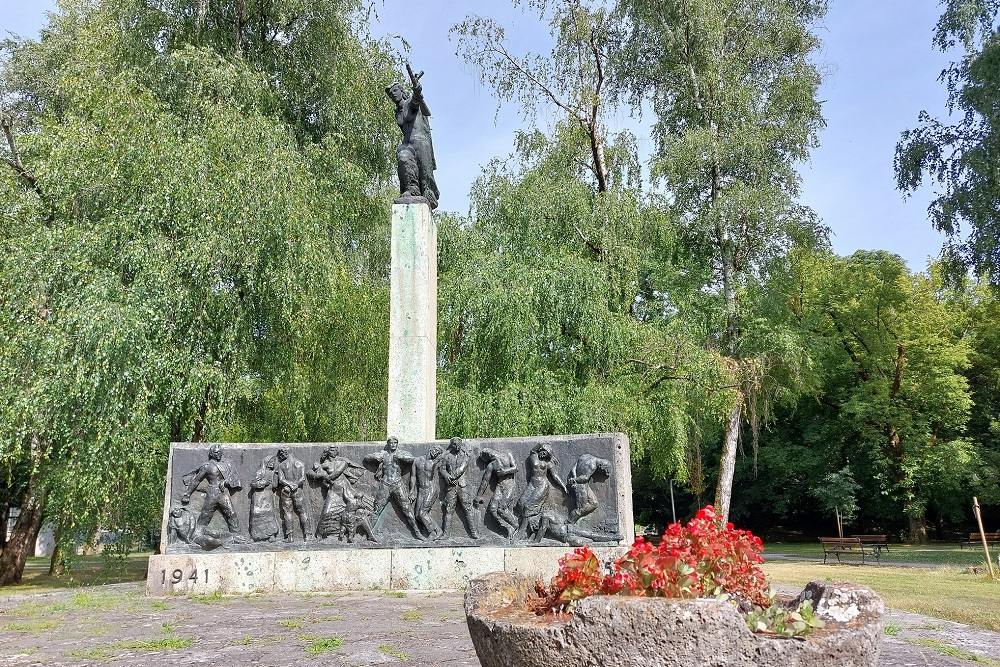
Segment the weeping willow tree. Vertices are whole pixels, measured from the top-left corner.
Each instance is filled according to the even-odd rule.
[[[386,197],[393,127],[374,82],[393,78],[391,53],[365,36],[359,5],[351,0],[275,0],[244,16],[229,3],[64,0],[37,41],[7,42],[0,77],[4,142],[0,175],[0,341],[0,472],[22,515],[0,559],[0,583],[17,581],[44,516],[54,521],[65,542],[103,527],[138,532],[157,522],[168,442],[231,437],[370,437],[384,418],[387,257],[370,247],[388,246]]]
[[[492,163],[473,187],[471,219],[446,218],[441,225],[439,356],[442,364],[437,405],[441,430],[473,436],[503,436],[624,430],[632,438],[633,456],[652,468],[657,477],[686,477],[686,448],[702,414],[725,408],[718,394],[704,389],[720,383],[719,359],[694,343],[698,335],[679,317],[663,287],[679,276],[672,263],[675,246],[670,220],[656,207],[644,202],[638,190],[614,187],[599,194],[577,161],[590,150],[584,133],[566,123],[550,138],[537,131],[519,135],[517,152],[509,161]],[[608,156],[624,155],[621,145],[608,149]]]

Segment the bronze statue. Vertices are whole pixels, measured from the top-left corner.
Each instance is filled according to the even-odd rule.
[[[508,538],[514,538],[518,525],[518,520],[513,509],[516,499],[516,482],[515,477],[518,467],[511,452],[502,453],[489,448],[484,448],[480,454],[480,458],[488,462],[479,487],[475,503],[477,507],[482,505],[485,493],[489,490],[491,482],[495,480],[495,487],[493,495],[487,507],[488,514],[492,516],[506,532]]]
[[[372,512],[369,506],[370,500],[364,493],[356,496],[351,496],[347,501],[343,518],[344,533],[348,543],[353,543],[355,536],[359,533],[375,544],[380,544],[375,535],[370,520]]]
[[[216,511],[221,512],[231,534],[240,535],[240,525],[232,504],[231,493],[242,488],[237,468],[230,462],[223,459],[222,448],[219,444],[212,444],[209,449],[207,461],[196,469],[183,476],[182,483],[187,488],[180,501],[186,506],[190,501],[193,493],[204,480],[207,484],[204,499],[197,521],[197,525],[204,527],[209,525]]]
[[[461,438],[453,437],[449,443],[448,451],[444,455],[444,465],[443,472],[446,490],[444,502],[442,537],[447,537],[451,517],[455,511],[457,503],[461,505],[469,534],[473,539],[479,539],[479,534],[477,524],[478,517],[473,505],[473,499],[467,487],[466,474],[471,458],[465,447]]]
[[[171,509],[168,527],[168,533],[169,539],[195,545],[206,551],[220,547],[224,544],[228,536],[223,531],[215,531],[205,526],[199,526],[193,514],[185,506],[179,506]]]
[[[273,492],[276,480],[275,459],[272,455],[265,458],[250,484],[250,493],[251,505],[249,522],[250,526],[250,536],[255,541],[275,541],[279,531],[279,527],[275,515],[274,496]]]
[[[564,516],[552,510],[546,510],[541,513],[539,527],[536,533],[535,542],[541,542],[542,538],[547,536],[574,547],[582,546],[590,542],[620,542],[621,536],[616,534],[610,534],[584,529],[576,525]]]
[[[556,469],[558,462],[549,443],[540,443],[533,447],[528,459],[528,482],[517,503],[517,507],[521,513],[521,520],[517,532],[526,535],[532,532],[538,533],[541,523],[541,515],[546,506],[551,484],[555,484],[565,494],[567,490]]]
[[[304,464],[290,454],[290,449],[286,445],[277,451],[277,481],[284,538],[286,542],[292,542],[293,531],[291,514],[294,512],[298,517],[304,541],[310,541],[312,533],[308,513],[308,509],[303,488],[306,478]]]
[[[412,465],[410,492],[410,498],[414,504],[414,511],[417,521],[427,530],[430,539],[435,540],[440,538],[443,534],[431,515],[431,511],[434,507],[439,497],[438,474],[443,461],[441,457],[444,448],[436,444],[431,447],[426,456],[415,458]]]
[[[599,505],[597,497],[590,485],[595,474],[599,472],[607,477],[611,476],[612,463],[608,460],[585,453],[580,456],[573,467],[567,480],[567,485],[572,488],[575,500],[575,506],[570,515],[570,520],[575,522],[597,509]]]
[[[419,540],[425,539],[417,526],[411,505],[407,494],[402,489],[402,471],[399,463],[413,463],[414,457],[411,453],[398,449],[398,439],[394,437],[389,437],[384,450],[378,453],[366,455],[363,460],[368,463],[376,463],[378,467],[375,473],[375,479],[379,482],[374,503],[375,528],[379,529],[383,513],[391,500],[395,500],[414,536]]]
[[[396,107],[396,122],[404,137],[397,150],[397,167],[400,184],[400,197],[396,202],[405,203],[426,200],[432,210],[438,206],[440,194],[432,173],[436,167],[429,123],[430,112],[424,99],[420,79],[424,72],[414,74],[411,66],[407,65],[412,91],[408,98],[401,83],[394,83],[386,88],[386,94]]]
[[[326,495],[315,535],[321,539],[336,536],[342,538],[346,535],[346,528],[343,524],[345,512],[353,497],[353,486],[363,474],[363,467],[339,456],[339,447],[330,445],[324,451],[320,459],[307,474],[310,479],[320,484],[325,490]]]

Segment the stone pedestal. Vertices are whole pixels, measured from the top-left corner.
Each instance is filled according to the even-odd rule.
[[[402,442],[428,441],[435,439],[436,381],[437,270],[437,230],[429,206],[424,203],[394,204],[392,208],[389,371],[387,435],[396,437]]]
[[[572,546],[556,547],[498,547],[375,549],[241,553],[170,554],[150,556],[146,588],[149,595],[244,594],[258,592],[310,592],[371,589],[424,590],[461,589],[472,579],[493,572],[509,572],[547,581],[557,572],[559,558],[572,551]],[[612,560],[626,553],[627,547],[593,547],[594,552],[603,560]]]

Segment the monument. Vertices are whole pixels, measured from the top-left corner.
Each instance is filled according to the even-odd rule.
[[[386,88],[403,138],[396,152],[401,196],[393,203],[391,233],[389,377],[386,440],[382,442],[322,443],[172,443],[168,463],[160,553],[150,558],[146,588],[151,594],[358,589],[376,588],[435,589],[463,587],[469,579],[495,570],[550,577],[567,548],[587,544],[608,556],[622,552],[634,540],[628,439],[622,433],[490,439],[453,437],[437,441],[435,428],[437,347],[436,342],[437,240],[433,214],[440,196],[432,171],[436,168],[421,74],[407,66],[412,92],[397,83]]]

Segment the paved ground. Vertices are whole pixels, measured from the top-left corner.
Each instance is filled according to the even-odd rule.
[[[91,588],[84,591],[0,597],[0,665],[209,665],[279,667],[295,665],[370,665],[402,663],[409,665],[478,666],[465,624],[460,593],[408,593],[401,597],[376,591],[325,595],[277,595],[224,598],[212,596],[190,599],[156,599],[143,597],[140,585],[126,584]],[[883,667],[949,667],[975,664],[960,656],[999,666],[988,658],[1000,656],[1000,634],[912,614],[892,612],[887,620],[888,630],[881,663]]]

